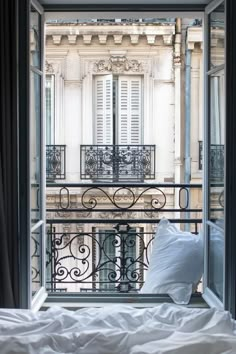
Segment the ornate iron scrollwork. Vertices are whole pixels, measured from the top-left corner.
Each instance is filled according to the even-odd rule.
[[[65,154],[66,146],[64,145],[46,145],[46,176],[47,180],[60,180],[65,179],[66,174],[65,167]]]
[[[90,284],[91,289],[93,288],[100,289],[106,283],[113,284],[116,291],[121,292],[125,289],[128,291],[136,289],[137,284],[143,284],[143,272],[147,270],[149,262],[148,255],[148,250],[153,238],[152,234],[149,235],[149,242],[145,243],[144,238],[145,234],[141,232],[136,232],[127,224],[117,224],[113,231],[107,232],[104,237],[101,237],[101,232],[87,233],[47,233],[50,238],[52,259],[53,259],[53,270],[51,276],[51,284],[75,283],[82,284]],[[100,275],[104,271],[106,275],[106,280],[100,281]],[[82,238],[82,242],[77,241]]]
[[[155,145],[81,145],[81,179],[109,179],[117,181],[124,180],[137,180],[141,181],[145,179],[155,179]]]
[[[209,168],[210,175],[210,179],[214,181],[222,181],[224,177],[224,145],[222,144],[211,144],[210,147],[210,153],[209,160],[210,170]],[[199,170],[203,170],[203,142],[199,140]]]

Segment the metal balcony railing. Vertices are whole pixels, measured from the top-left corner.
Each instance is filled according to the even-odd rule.
[[[83,179],[102,180],[121,181],[132,181],[130,180],[142,181],[148,179],[155,179],[155,145],[81,145],[80,150],[80,178]]]
[[[210,146],[209,167],[210,179],[218,181],[223,179],[224,175],[224,145],[222,144],[211,144]],[[199,170],[203,170],[203,142],[199,140]]]
[[[47,183],[47,220],[46,259],[47,289],[53,293],[58,292],[94,293],[103,292],[121,293],[138,292],[145,280],[152,248],[152,242],[156,227],[160,220],[164,216],[184,229],[188,229],[195,233],[199,232],[199,226],[202,221],[202,207],[199,203],[202,191],[202,185],[173,184],[115,183],[82,183],[78,184],[54,183]],[[38,253],[38,248],[36,235],[32,235],[32,266],[33,282],[37,283],[39,276],[37,271]],[[194,202],[193,197],[199,195],[199,200]]]
[[[49,180],[62,180],[66,178],[66,145],[46,145],[46,179]]]

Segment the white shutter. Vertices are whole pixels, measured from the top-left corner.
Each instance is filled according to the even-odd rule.
[[[107,75],[103,76],[97,76],[95,79],[95,143],[99,145],[102,144],[113,144],[112,134],[113,128],[112,120],[113,122],[112,115],[112,75]]]
[[[118,143],[122,145],[130,144],[137,145],[141,144],[142,142],[141,119],[142,121],[142,103],[141,86],[142,80],[140,76],[119,76],[119,93],[118,116]]]

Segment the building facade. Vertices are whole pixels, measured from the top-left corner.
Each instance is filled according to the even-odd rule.
[[[51,22],[46,25],[46,135],[47,212],[48,230],[48,269],[53,268],[48,273],[48,282],[52,290],[80,291],[84,289],[114,289],[114,281],[111,277],[121,266],[121,245],[115,247],[114,243],[122,237],[124,246],[123,257],[126,264],[122,282],[128,283],[127,274],[133,272],[138,259],[142,264],[138,273],[138,280],[133,276],[134,289],[138,290],[144,281],[151,249],[151,241],[156,228],[155,220],[164,216],[171,219],[178,219],[186,205],[194,210],[188,218],[202,219],[202,188],[192,189],[187,196],[171,185],[202,183],[203,97],[203,42],[201,21],[196,19],[175,19],[95,20],[78,22],[68,21]],[[114,229],[119,221],[133,219],[132,227],[121,235]],[[97,224],[86,223],[86,219],[94,217],[95,203],[102,209],[95,216],[100,220]],[[103,190],[90,187],[84,189],[81,183],[106,184]],[[60,239],[61,246],[57,248],[51,238]],[[123,183],[117,195],[114,183]],[[71,275],[74,268],[78,271],[78,276]],[[66,186],[71,183],[76,185],[71,189]],[[111,217],[115,223],[106,224]],[[194,224],[190,230],[199,231]],[[135,209],[129,214],[130,204]],[[111,206],[120,209],[114,211],[110,210]],[[96,281],[105,283],[96,286]],[[54,262],[49,258],[54,254]],[[35,38],[32,36],[32,49]],[[141,185],[135,189],[136,182]],[[124,240],[128,237],[130,245]],[[57,224],[52,223],[57,218]]]

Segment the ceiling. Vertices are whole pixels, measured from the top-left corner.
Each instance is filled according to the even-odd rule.
[[[45,15],[46,20],[56,20],[61,19],[63,13],[63,19],[67,18],[69,19],[88,18],[88,12],[89,14],[89,18],[98,18],[98,12],[100,14],[99,18],[114,18],[114,14],[119,13],[119,18],[139,18],[141,12],[143,17],[147,18],[150,17],[162,18],[169,17],[176,17],[176,12],[178,12],[178,17],[193,18],[193,11],[195,18],[202,18],[205,6],[213,0],[38,0],[43,6],[46,12]]]
[[[141,3],[149,4],[172,5],[170,4],[177,5],[200,5],[207,4],[212,0],[43,0],[39,1],[43,4],[54,5],[89,5],[104,4],[109,5],[118,4],[122,5],[133,4],[143,4]]]

